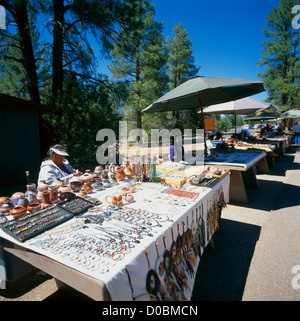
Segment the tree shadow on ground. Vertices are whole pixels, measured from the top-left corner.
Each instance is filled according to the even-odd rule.
[[[211,250],[208,246],[202,255],[197,272],[193,293],[192,301],[241,301],[251,261],[258,238],[259,238],[261,227],[254,225],[224,219],[220,221],[220,229],[214,235],[215,250]]]

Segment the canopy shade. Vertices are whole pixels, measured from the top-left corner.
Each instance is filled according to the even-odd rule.
[[[267,120],[276,119],[280,117],[281,115],[281,113],[277,111],[269,110],[262,110],[264,111],[259,111],[255,113],[245,117],[244,119],[245,121],[260,120]]]
[[[198,76],[185,82],[164,95],[142,111],[147,113],[179,110],[197,108],[227,102],[260,93],[260,92],[264,91],[263,82],[239,79],[216,77],[204,77]]]
[[[290,110],[283,113],[280,117],[281,119],[296,118],[300,118],[300,110],[294,109],[292,110]]]
[[[246,97],[246,98],[239,99],[234,101],[232,101],[225,103],[213,105],[208,107],[203,110],[204,115],[211,114],[224,114],[245,115],[250,114],[256,111],[263,110],[267,108],[273,108],[277,110],[281,110],[276,106],[266,102],[260,101],[250,97]]]

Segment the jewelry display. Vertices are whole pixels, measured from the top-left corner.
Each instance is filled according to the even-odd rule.
[[[73,216],[71,213],[55,205],[50,205],[45,208],[39,211],[33,212],[27,215],[26,214],[14,220],[5,222],[0,224],[0,228],[10,235],[17,239],[18,241],[23,242],[45,231],[54,227],[63,222],[72,218]]]
[[[154,156],[140,156],[131,165],[127,159],[125,169],[111,164],[109,169],[98,168],[102,179],[92,181],[93,191],[81,198],[78,190],[75,194],[68,190],[59,192],[60,200],[44,208],[27,211],[18,217],[3,214],[0,218],[0,229],[20,242],[25,243],[24,247],[49,257],[71,268],[101,280],[105,283],[110,294],[119,286],[109,282],[120,282],[120,291],[131,289],[133,301],[141,297],[153,300],[168,301],[186,300],[190,298],[199,261],[205,247],[219,227],[222,210],[226,205],[223,187],[227,190],[228,180],[221,182],[225,170],[211,166],[187,166],[172,162],[157,164]],[[106,189],[104,185],[107,172],[110,180],[114,179],[116,168],[120,180]],[[87,171],[80,183],[81,187],[88,181],[94,178]],[[128,278],[122,277],[125,268]],[[145,282],[139,281],[140,276],[145,277]],[[15,215],[19,214],[17,207]],[[133,293],[133,285],[136,293]]]
[[[67,200],[59,204],[58,205],[62,208],[70,212],[74,215],[77,215],[82,213],[88,210],[89,208],[94,206],[94,203],[89,201],[89,200],[77,196],[73,199]]]

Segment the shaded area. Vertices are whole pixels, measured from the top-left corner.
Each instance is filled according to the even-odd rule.
[[[197,273],[196,279],[193,292],[193,301],[241,301],[249,268],[257,240],[258,240],[261,228],[257,226],[229,220],[222,219],[220,225],[220,230],[214,234],[214,241],[216,245],[214,251],[207,247],[201,258]]]

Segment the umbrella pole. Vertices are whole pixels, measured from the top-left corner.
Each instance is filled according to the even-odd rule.
[[[234,115],[235,117],[235,135],[236,133],[236,114]]]
[[[198,95],[201,111],[201,115],[203,127],[204,133],[204,154],[205,152],[204,156],[207,157],[207,152],[206,139],[206,135],[205,124],[204,119],[203,108],[200,94]]]

